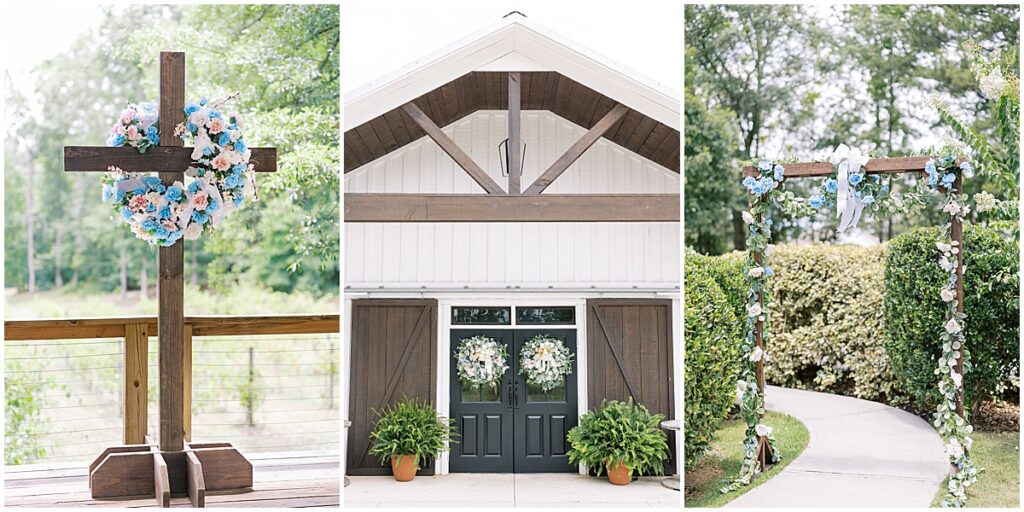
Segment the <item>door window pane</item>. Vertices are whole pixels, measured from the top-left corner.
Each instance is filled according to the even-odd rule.
[[[541,386],[527,382],[527,401],[532,402],[564,402],[566,399],[566,382],[563,376],[561,383],[550,389],[545,392]]]
[[[457,325],[476,324],[503,325],[511,325],[511,308],[507,307],[453,307],[452,312],[452,323]]]
[[[517,324],[575,324],[575,307],[569,306],[564,307],[517,307]]]
[[[500,401],[499,396],[499,389],[500,385],[482,386],[460,381],[461,383],[461,396],[463,402],[496,402]]]

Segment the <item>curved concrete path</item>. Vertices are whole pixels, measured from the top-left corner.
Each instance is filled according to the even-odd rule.
[[[843,396],[769,386],[767,390],[767,409],[791,415],[805,424],[810,434],[810,440],[806,450],[775,477],[727,504],[728,507],[929,507],[949,468],[941,439],[933,428],[922,419],[902,410],[874,402]]]

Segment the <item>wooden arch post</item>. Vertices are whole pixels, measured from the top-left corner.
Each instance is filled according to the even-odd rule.
[[[871,159],[862,167],[868,175],[887,174],[926,174],[925,166],[932,157],[906,157]],[[819,178],[832,176],[834,169],[830,162],[803,162],[799,163],[784,164],[785,170],[784,180],[799,178]],[[964,306],[963,275],[963,262],[964,254],[962,221],[954,215],[951,225],[950,232],[952,241],[960,247],[957,255],[957,277],[956,290],[957,312],[962,314]],[[758,445],[758,458],[764,468],[771,459],[771,453],[766,439],[761,435]],[[765,396],[764,357],[756,362],[756,374],[760,396]],[[755,342],[757,347],[764,349],[764,324],[759,320],[755,326]],[[964,386],[960,386],[957,391],[956,410],[957,415],[964,419]],[[745,177],[759,177],[758,169],[752,166],[747,166],[742,170]],[[961,177],[958,173],[953,185],[953,191],[958,195],[962,194],[963,185]],[[956,360],[955,367],[958,374],[963,375],[963,351]],[[753,259],[758,265],[762,265],[764,254],[754,252]],[[758,303],[763,307],[763,296],[759,296]],[[763,422],[764,413],[759,414]]]

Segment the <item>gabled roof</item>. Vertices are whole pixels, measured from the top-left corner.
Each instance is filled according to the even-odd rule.
[[[422,134],[401,110],[402,105],[414,101],[441,127],[479,109],[507,109],[506,72],[523,72],[523,108],[549,110],[587,129],[619,102],[631,111],[608,132],[605,137],[651,160],[658,152],[658,163],[678,172],[680,109],[678,92],[570,41],[520,15],[510,15],[496,24],[418,60],[388,75],[364,85],[346,94],[344,109],[346,132],[346,172],[420,138]],[[543,89],[527,92],[527,82]]]

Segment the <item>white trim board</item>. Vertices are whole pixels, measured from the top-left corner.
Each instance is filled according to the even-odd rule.
[[[679,92],[598,54],[524,17],[515,15],[506,18],[495,24],[424,57],[396,71],[353,90],[345,95],[344,128],[353,128],[470,72],[480,70],[533,71],[540,69],[555,71],[658,121],[676,130],[680,130],[680,107]]]

